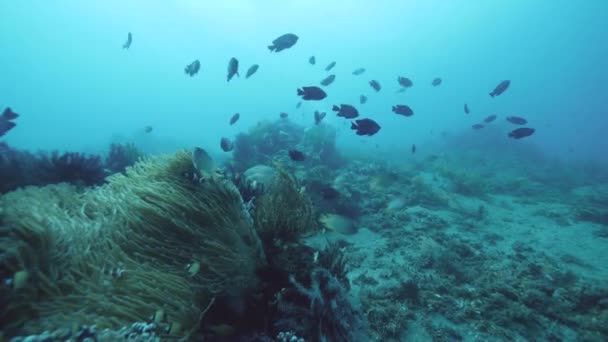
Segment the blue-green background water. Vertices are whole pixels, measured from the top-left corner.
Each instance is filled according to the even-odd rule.
[[[553,157],[603,161],[608,144],[605,134],[608,128],[606,86],[608,79],[605,44],[608,39],[607,1],[439,1],[190,1],[4,1],[0,3],[0,107],[10,106],[21,115],[17,127],[4,137],[10,145],[30,149],[64,149],[96,152],[106,147],[110,139],[135,139],[140,146],[151,151],[164,151],[197,144],[220,154],[219,139],[247,129],[263,118],[277,119],[279,112],[288,112],[292,120],[311,126],[314,109],[330,112],[326,121],[341,127],[339,141],[344,148],[379,150],[390,156],[403,156],[415,142],[421,151],[441,139],[441,132],[484,136],[501,134],[505,139],[492,141],[538,147]],[[358,138],[348,128],[348,122],[331,115],[331,104],[358,103],[359,94],[367,94],[369,102],[359,107],[363,115],[377,120],[384,128],[373,138]],[[319,103],[306,103],[296,111],[296,87],[316,84],[327,75],[323,67],[336,60],[336,82],[327,88],[329,98]],[[537,131],[532,137],[516,142],[505,138],[511,127],[503,119],[512,114],[524,116]],[[289,31],[301,37],[295,47],[274,55],[265,47],[276,37]],[[473,132],[469,127],[493,112],[499,115],[493,131]],[[231,56],[240,59],[242,76],[226,83],[226,65]],[[416,114],[410,119],[392,114],[389,106],[400,103],[411,105]],[[511,87],[501,97],[491,98],[487,95],[502,79],[511,79]],[[185,76],[182,68],[196,58],[202,62],[201,72],[193,78]],[[414,87],[398,95],[397,75],[412,78]],[[260,64],[259,72],[246,81],[242,75],[251,64]],[[376,78],[384,88],[376,95],[367,83]],[[133,32],[133,43],[129,51],[121,48],[128,32]],[[234,112],[241,112],[241,121],[232,127],[226,123]],[[443,78],[443,84],[436,89],[429,85],[434,76]],[[350,73],[358,66],[368,70],[357,78]],[[143,128],[149,124],[155,129],[151,135],[143,135]],[[462,108],[465,102],[471,107],[471,116],[464,115]],[[312,54],[318,59],[314,67],[306,62]]]

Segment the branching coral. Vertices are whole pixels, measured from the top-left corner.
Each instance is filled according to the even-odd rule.
[[[259,240],[237,190],[224,180],[211,178],[201,185],[181,176],[192,168],[190,154],[184,151],[175,155],[148,159],[138,163],[123,174],[112,175],[104,186],[83,190],[65,184],[19,190],[0,197],[0,210],[4,224],[10,228],[1,232],[0,249],[1,254],[15,255],[1,265],[14,275],[19,270],[26,270],[30,275],[27,285],[12,291],[9,303],[0,313],[4,331],[38,332],[55,328],[68,321],[113,328],[144,320],[160,310],[165,320],[178,323],[188,331],[198,325],[199,314],[212,297],[222,294],[237,295],[257,284],[256,268],[265,261]]]

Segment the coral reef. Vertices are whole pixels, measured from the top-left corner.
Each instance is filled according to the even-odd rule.
[[[290,175],[284,168],[278,166],[275,183],[271,188],[271,190],[265,193],[255,201],[255,211],[253,216],[256,228],[261,238],[268,249],[272,244],[276,245],[285,243],[296,242],[302,235],[316,231],[318,227],[315,216],[314,208],[310,199],[302,190],[294,176]]]
[[[273,122],[262,121],[248,132],[237,135],[234,142],[235,146],[233,154],[234,167],[237,171],[241,172],[257,164],[269,164],[274,161],[288,161],[287,150],[296,148],[304,153],[306,157],[301,166],[324,165],[331,168],[342,166],[345,162],[336,149],[336,129],[332,126],[325,124],[318,125],[305,130],[302,126],[298,125],[287,119],[281,119]]]
[[[138,150],[136,146],[132,143],[111,143],[108,154],[105,160],[105,167],[110,173],[125,172],[126,168],[133,165],[143,156],[142,152]]]
[[[267,164],[283,153],[285,158],[287,149],[293,148],[300,142],[304,134],[304,128],[288,120],[281,119],[272,122],[268,121],[264,121],[260,122],[247,133],[238,134],[235,138],[233,156],[235,169],[241,172],[257,164]]]
[[[312,271],[310,285],[305,285],[298,282],[294,277],[290,277],[291,288],[280,293],[277,299],[277,306],[282,318],[275,324],[281,329],[295,332],[299,336],[304,336],[306,340],[319,341],[356,341],[366,339],[366,324],[358,305],[352,302],[347,290],[332,273],[323,268],[316,268]]]
[[[172,333],[186,337],[198,328],[203,311],[218,296],[240,298],[258,284],[256,270],[264,264],[265,256],[251,220],[235,187],[223,179],[209,178],[202,184],[182,175],[192,170],[191,154],[184,151],[172,156],[157,157],[144,160],[127,169],[125,174],[114,174],[108,178],[108,183],[100,187],[83,189],[67,184],[50,185],[42,188],[30,187],[3,195],[0,199],[0,215],[3,225],[0,238],[1,268],[5,284],[13,283],[0,314],[3,330],[10,334],[27,334],[56,329],[66,324],[95,325],[100,329],[115,329],[150,318],[157,323],[169,323],[176,327]]]
[[[107,175],[100,156],[71,152],[60,153],[56,151],[49,153],[40,152],[36,155],[26,151],[14,149],[3,143],[0,146],[0,193],[5,193],[24,186],[33,185],[39,186],[64,182],[85,186],[101,185]]]

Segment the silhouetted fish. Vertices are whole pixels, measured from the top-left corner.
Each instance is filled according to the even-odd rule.
[[[472,125],[472,127],[474,130],[478,130],[484,128],[484,125],[482,124],[478,124],[480,123]]]
[[[360,119],[354,121],[356,122],[351,122],[351,129],[356,131],[356,135],[362,135],[371,136],[377,133],[381,128],[378,123],[371,119]]]
[[[347,104],[343,104],[339,106],[334,105],[331,110],[337,112],[337,116],[339,117],[343,117],[349,119],[355,118],[359,116],[358,110],[353,106]]]
[[[19,117],[19,114],[14,112],[10,107],[5,108],[5,109],[0,117],[0,120],[6,120],[8,121],[13,120]]]
[[[232,57],[229,62],[227,70],[228,70],[227,76],[227,80],[228,82],[232,79],[234,75],[240,76],[238,72],[239,63],[237,59],[233,57]]]
[[[507,121],[513,124],[518,125],[523,125],[527,124],[527,120],[524,118],[516,116],[510,116],[506,118]]]
[[[366,71],[366,69],[364,68],[357,68],[359,69],[355,69],[352,73],[352,74],[357,76],[360,75]]]
[[[130,32],[128,32],[128,36],[126,42],[122,45],[123,49],[129,49],[132,43],[132,33]]]
[[[470,112],[468,105],[468,104],[465,103],[464,106],[464,112],[467,114],[471,113]]]
[[[297,89],[297,95],[302,97],[303,100],[320,100],[324,99],[327,95],[321,88],[314,86],[306,86],[299,89]]]
[[[306,158],[305,154],[302,152],[294,149],[288,151],[289,157],[294,161],[304,161]]]
[[[530,136],[531,135],[535,132],[535,129],[531,128],[521,127],[523,128],[518,128],[512,131],[508,134],[509,137],[515,139],[519,139]]]
[[[185,73],[192,77],[193,76],[199,72],[200,68],[200,61],[198,60],[193,61],[193,62],[186,66],[185,71]]]
[[[397,105],[392,107],[392,111],[396,114],[402,115],[408,117],[412,116],[414,113],[412,109],[409,106],[405,105]]]
[[[329,71],[335,67],[336,63],[335,61],[334,61],[330,63],[326,66],[325,71]]]
[[[2,136],[15,127],[16,125],[14,122],[10,121],[9,121],[4,120],[0,121],[0,136]]]
[[[290,48],[295,45],[299,38],[296,34],[289,33],[287,34],[282,35],[274,40],[273,39],[272,45],[268,46],[268,49],[272,52],[279,52],[286,49]]]
[[[364,95],[360,95],[360,96],[359,100],[360,104],[365,104],[367,101],[367,97]]]
[[[11,120],[13,120],[19,117],[19,114],[13,112],[11,108],[7,107],[3,112],[1,116],[0,117],[0,136],[2,136],[15,127],[16,127],[16,123],[15,123]]]
[[[323,119],[326,115],[326,113],[324,112],[315,111],[314,113],[314,117],[315,125],[318,125]]]
[[[296,105],[296,109],[300,108],[302,104],[302,103],[300,100]]]
[[[225,152],[229,152],[233,150],[234,149],[234,145],[232,141],[228,138],[224,137],[222,139],[221,137],[220,145],[221,149]]]
[[[507,90],[507,89],[510,85],[510,80],[505,80],[501,82],[500,82],[495,88],[489,95],[492,97],[498,96],[502,94],[503,92]]]
[[[144,128],[144,132],[147,133],[151,133],[153,131],[153,127],[151,126],[147,126]]]
[[[240,118],[240,114],[239,113],[235,113],[231,118],[229,122],[231,126],[232,125],[235,124],[239,119]]]
[[[332,74],[323,79],[320,83],[324,86],[328,86],[333,83],[336,77],[334,74]]]
[[[407,77],[403,77],[399,76],[397,80],[399,85],[404,88],[408,88],[413,86],[413,82],[408,78]]]
[[[253,64],[248,70],[246,74],[246,78],[248,78],[257,72],[259,65],[257,64]]]
[[[483,120],[486,123],[490,123],[494,121],[497,117],[497,115],[491,115],[487,117]]]
[[[442,79],[440,78],[434,78],[432,82],[432,86],[436,87],[440,85],[442,83]]]
[[[414,154],[415,154],[417,149],[415,144],[413,144],[411,148],[411,153]]]
[[[284,112],[281,112],[280,114],[280,118],[284,119],[288,118],[289,114],[288,116],[288,113]]]
[[[312,65],[315,65],[316,64],[316,60],[315,56],[311,56],[308,61],[310,61],[308,62]]]
[[[375,80],[371,80],[369,83],[372,88],[377,92],[379,92],[381,90],[381,86],[379,82]]]

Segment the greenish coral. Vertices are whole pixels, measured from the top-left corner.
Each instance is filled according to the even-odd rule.
[[[113,174],[103,186],[82,191],[65,184],[19,190],[0,197],[0,213],[5,226],[0,239],[0,253],[13,257],[2,258],[2,268],[14,273],[24,269],[29,273],[28,283],[12,292],[7,306],[1,309],[2,329],[29,333],[50,330],[69,322],[84,325],[96,324],[100,328],[114,328],[145,320],[161,309],[165,320],[181,324],[184,334],[198,326],[199,315],[213,297],[222,294],[236,295],[255,286],[257,281],[256,269],[265,262],[261,244],[239,194],[232,184],[222,179],[211,178],[200,184],[182,176],[192,169],[190,153],[183,151],[174,155],[146,159],[127,169],[126,174]]]
[[[275,183],[271,190],[257,199],[254,220],[256,228],[263,241],[270,241],[295,242],[301,235],[311,232],[316,231],[318,227],[312,202],[308,196],[303,192],[296,179],[281,167],[278,167]]]

